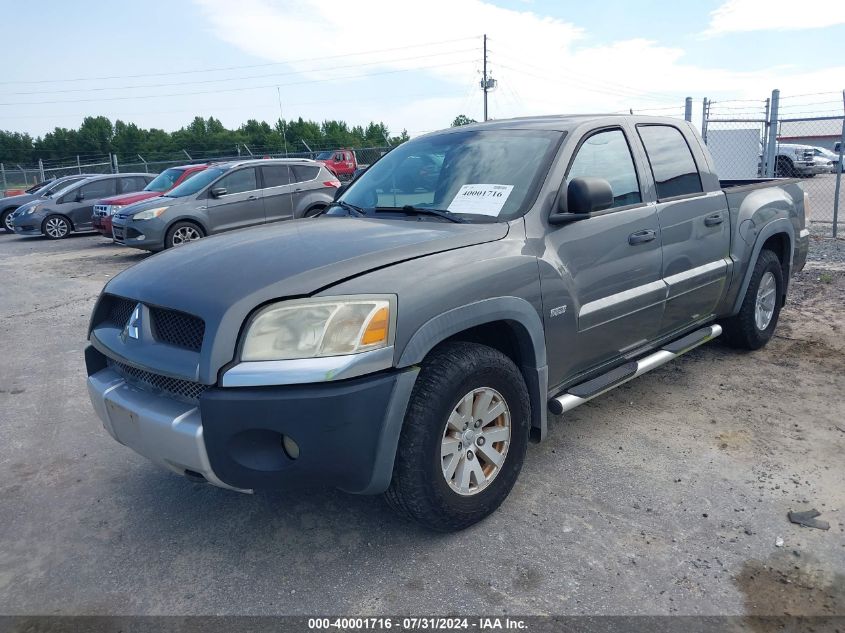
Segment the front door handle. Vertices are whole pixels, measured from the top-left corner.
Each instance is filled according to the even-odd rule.
[[[717,213],[706,217],[704,221],[706,227],[711,227],[719,225],[723,222],[723,218],[721,213]]]
[[[249,200],[253,200],[257,199],[257,196],[253,195],[251,195],[246,199]]]
[[[633,233],[628,236],[628,243],[631,245],[635,245],[652,241],[656,238],[656,231],[649,229],[643,230]]]

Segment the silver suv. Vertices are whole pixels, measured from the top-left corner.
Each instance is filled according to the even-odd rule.
[[[316,215],[330,204],[341,182],[320,163],[305,159],[266,159],[222,163],[213,165],[160,197],[129,205],[113,216],[113,236],[118,243],[146,250],[156,251],[190,242],[205,236],[261,224]]]

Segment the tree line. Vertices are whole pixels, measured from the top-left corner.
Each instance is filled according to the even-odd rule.
[[[75,129],[58,127],[42,136],[34,137],[26,133],[0,130],[0,162],[9,163],[34,164],[40,159],[46,161],[72,158],[76,156],[102,156],[110,153],[133,158],[140,154],[147,161],[163,160],[182,153],[183,149],[190,150],[194,159],[215,153],[229,155],[246,151],[245,145],[254,153],[300,152],[343,147],[373,147],[399,144],[408,139],[407,130],[393,137],[384,123],[372,122],[365,126],[350,126],[345,121],[329,120],[321,123],[301,118],[294,120],[278,119],[272,126],[268,122],[251,119],[236,129],[228,129],[216,118],[195,117],[191,123],[173,132],[155,128],[144,128],[117,119],[113,124],[106,116],[89,116]]]

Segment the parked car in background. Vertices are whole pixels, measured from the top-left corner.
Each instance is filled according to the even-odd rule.
[[[323,484],[359,494],[381,494],[401,514],[436,530],[461,530],[492,513],[511,491],[521,470],[529,440],[547,437],[547,412],[561,414],[670,361],[720,335],[735,347],[756,350],[770,342],[787,298],[790,276],[803,268],[808,253],[807,196],[795,179],[719,180],[706,147],[690,123],[666,117],[587,115],[531,117],[464,126],[417,137],[397,147],[353,182],[321,217],[223,236],[147,259],[109,280],[93,311],[86,354],[89,396],[106,430],[118,441],[175,473],[240,491]],[[648,393],[638,407],[667,408]],[[421,162],[439,165],[437,179],[419,169]],[[712,390],[717,376],[688,382]],[[617,433],[626,433],[625,419],[616,419]],[[405,192],[392,184],[407,178]],[[550,484],[565,491],[567,481]]]
[[[256,159],[215,164],[158,198],[137,203],[122,209],[112,217],[114,241],[128,246],[154,251],[181,245],[209,235],[260,224],[316,215],[329,205],[341,183],[323,164],[307,159]]]
[[[72,232],[89,231],[93,229],[92,217],[93,207],[98,200],[120,193],[138,191],[142,189],[154,179],[154,174],[136,173],[91,176],[58,190],[49,198],[28,204],[26,209],[14,216],[12,223],[15,233],[22,235],[44,235],[50,239],[61,239],[66,237]]]
[[[803,177],[810,178],[822,173],[828,173],[830,169],[829,161],[823,159],[815,153],[817,148],[807,145],[778,143],[775,161],[775,175],[779,177]]]
[[[842,167],[845,167],[845,155],[841,160],[838,153],[824,148],[815,148],[815,152],[816,156],[829,162],[829,169],[830,173],[836,173],[840,171],[845,171]]]
[[[78,174],[58,178],[40,183],[36,186],[30,188],[24,193],[0,199],[0,229],[10,233],[13,232],[12,215],[18,208],[32,201],[48,198],[61,189],[69,185],[93,175],[94,174]]]
[[[94,205],[92,220],[94,229],[106,236],[112,237],[112,214],[131,204],[157,197],[177,186],[192,176],[208,168],[207,164],[189,165],[169,168],[158,175],[145,187],[140,191],[118,195],[100,200]]]
[[[315,160],[322,163],[341,180],[351,180],[359,166],[356,154],[352,149],[339,149],[337,150],[320,152],[316,157]]]

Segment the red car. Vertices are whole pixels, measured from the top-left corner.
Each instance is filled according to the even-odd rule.
[[[100,200],[93,208],[93,225],[95,229],[105,236],[112,237],[112,215],[124,207],[137,202],[160,196],[183,182],[187,179],[208,168],[208,164],[176,166],[165,170],[149,183],[143,190],[119,195]]]
[[[315,160],[322,163],[341,180],[348,180],[352,178],[355,172],[359,167],[356,154],[353,150],[344,148],[336,150],[320,152],[316,157]]]

